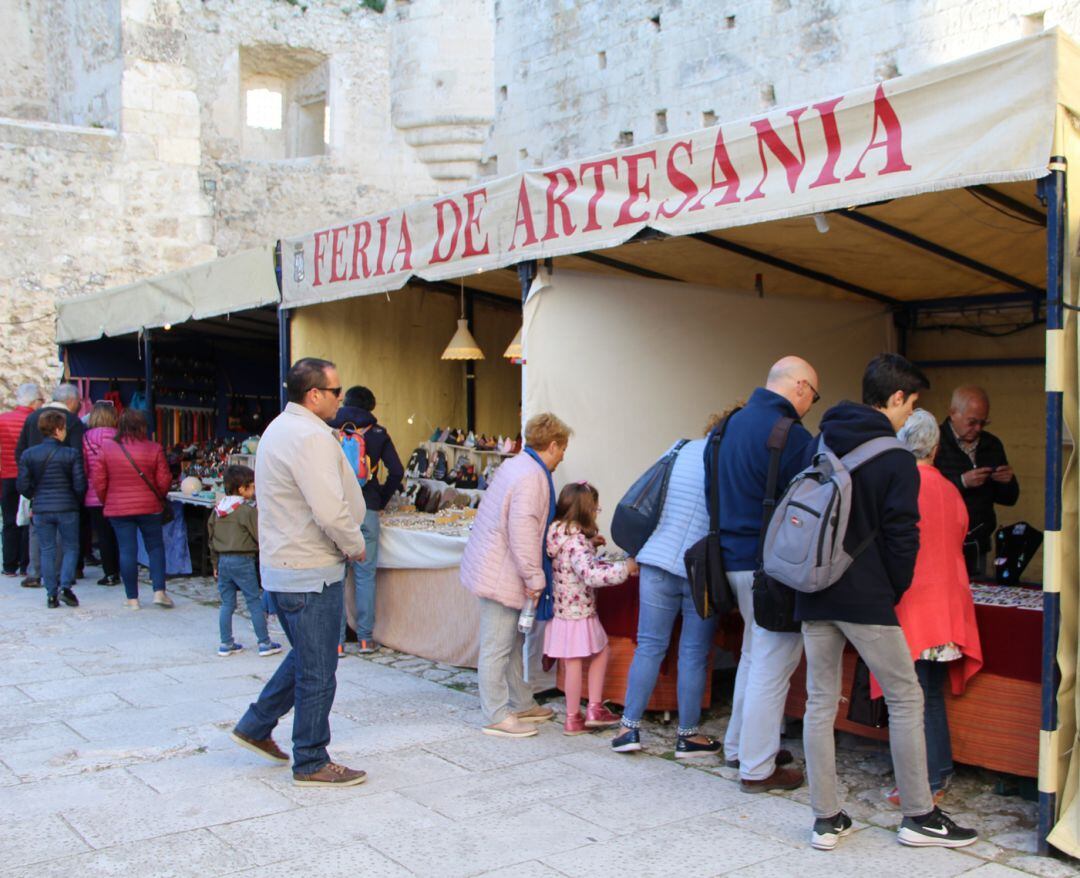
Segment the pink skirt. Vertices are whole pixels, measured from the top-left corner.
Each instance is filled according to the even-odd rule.
[[[593,615],[585,619],[573,620],[553,618],[546,625],[544,639],[544,654],[551,658],[585,658],[599,653],[607,646],[608,638],[597,616]]]

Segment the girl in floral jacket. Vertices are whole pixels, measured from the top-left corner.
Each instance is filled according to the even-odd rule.
[[[638,568],[633,560],[611,563],[597,557],[597,548],[606,541],[597,533],[596,516],[600,509],[597,489],[585,481],[566,485],[559,495],[555,518],[547,537],[547,553],[553,560],[553,584],[555,615],[545,629],[544,653],[563,662],[567,710],[563,734],[577,735],[591,729],[611,727],[619,722],[619,718],[602,705],[602,693],[609,653],[607,636],[597,616],[594,587],[623,584]],[[588,659],[588,678],[589,700],[585,717],[580,712],[583,667]]]

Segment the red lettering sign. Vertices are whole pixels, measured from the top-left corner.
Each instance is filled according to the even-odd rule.
[[[515,219],[515,224],[508,250],[513,251],[516,246],[516,238],[519,227],[525,229],[525,238],[522,246],[530,246],[536,244],[538,240],[535,231],[531,208],[526,189],[526,181],[523,176],[520,184]]]
[[[354,224],[353,228],[354,234],[353,245],[352,268],[349,280],[356,280],[361,277],[367,279],[370,275],[366,250],[371,240],[371,227],[369,222],[363,221]],[[358,258],[361,266],[358,272]]]
[[[318,286],[322,285],[320,270],[325,249],[325,245],[326,239],[329,233],[326,229],[315,233],[314,238],[314,277],[313,286]]]
[[[805,165],[806,157],[799,124],[799,118],[806,111],[805,107],[787,112],[793,122],[799,154],[798,158],[776,133],[768,119],[755,120],[750,123],[757,133],[757,144],[762,167],[762,176],[757,186],[745,200],[752,200],[764,197],[763,187],[768,177],[768,165],[765,153],[766,146],[780,160],[785,170],[790,191],[794,193],[800,175]]]
[[[694,181],[677,167],[675,163],[676,151],[680,149],[685,150],[689,165],[693,163],[693,145],[691,140],[675,142],[669,152],[666,164],[666,171],[668,179],[673,187],[685,195],[684,199],[673,209],[665,208],[666,202],[661,202],[657,209],[657,215],[661,217],[670,218],[680,213],[690,202],[698,192],[698,188]]]
[[[563,235],[570,236],[577,230],[572,222],[570,209],[565,203],[565,199],[578,188],[576,178],[568,168],[558,168],[553,171],[544,173],[549,182],[546,199],[547,213],[546,232],[542,240],[546,241],[559,237],[559,233],[556,229],[556,209],[562,221]],[[560,178],[565,185],[565,189],[557,194]]]
[[[834,172],[841,153],[841,141],[835,114],[835,108],[844,98],[836,99],[811,105],[818,111],[820,116],[827,149],[827,155],[821,171],[818,177],[808,188],[812,189],[841,182]]]
[[[631,214],[632,209],[643,196],[647,205],[650,195],[650,175],[647,170],[643,180],[639,178],[639,165],[641,161],[646,160],[651,161],[654,169],[657,165],[657,155],[655,150],[621,156],[627,167],[627,180],[628,196],[621,206],[618,216],[614,224],[617,227],[622,225],[646,222],[652,216],[648,210],[643,214]]]
[[[475,203],[477,198],[483,198],[485,205],[487,200],[487,188],[483,188],[464,193],[466,204],[466,220],[464,230],[464,248],[462,258],[481,255],[489,253],[488,236],[484,236],[482,247],[477,249],[473,236],[474,232],[479,234],[480,230],[479,226],[480,218],[483,206],[477,207]]]
[[[593,177],[594,194],[589,198],[586,224],[582,228],[583,232],[593,231],[601,228],[597,218],[597,205],[604,196],[606,191],[604,176],[604,171],[610,169],[614,172],[614,176],[618,180],[618,161],[616,157],[607,159],[582,163],[579,169],[579,175],[582,183],[585,183],[585,175],[591,173]]]
[[[711,168],[711,186],[690,206],[689,211],[696,211],[705,207],[704,199],[719,189],[724,189],[723,197],[709,206],[714,207],[739,202],[738,191],[740,179],[730,159],[723,137],[722,129],[718,128],[713,153]],[[720,174],[718,179],[718,170]]]
[[[449,261],[455,250],[462,220],[462,212],[459,206],[452,199],[448,198],[434,203],[436,214],[437,236],[430,259],[428,264],[435,264]],[[444,218],[444,207],[449,207],[453,217],[453,227],[448,246],[444,254],[440,254],[439,248],[446,232],[446,224]]]
[[[902,151],[902,131],[900,122],[893,108],[884,93],[883,85],[879,85],[875,93],[873,126],[870,142],[856,163],[853,170],[844,180],[862,179],[865,175],[861,170],[861,164],[871,149],[886,148],[886,163],[879,175],[911,170],[911,166],[905,162]],[[879,121],[884,129],[884,140],[877,141]]]

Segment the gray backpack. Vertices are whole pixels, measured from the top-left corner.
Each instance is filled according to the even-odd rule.
[[[837,457],[822,440],[811,464],[793,479],[777,505],[766,533],[763,549],[763,569],[766,574],[797,591],[811,593],[822,591],[836,582],[876,536],[876,529],[849,555],[843,547],[851,509],[851,475],[861,466],[888,451],[906,449],[896,438],[886,436],[869,440],[842,457]]]

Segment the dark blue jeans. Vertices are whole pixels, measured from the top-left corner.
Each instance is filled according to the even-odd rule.
[[[293,772],[301,776],[315,773],[330,761],[326,748],[330,740],[329,716],[336,690],[336,679],[338,634],[343,606],[343,581],[325,585],[321,592],[272,592],[269,597],[292,648],[262,691],[257,701],[252,703],[235,728],[242,734],[260,741],[268,738],[282,716],[295,706],[293,725]]]
[[[166,574],[165,551],[161,517],[161,513],[129,516],[109,517],[117,539],[120,574],[128,599],[138,599],[138,560],[137,533],[141,532],[148,557],[151,578],[154,591],[165,591]]]
[[[59,588],[70,588],[74,585],[80,549],[79,530],[79,511],[53,513],[45,512],[33,514],[33,525],[37,530],[40,543],[41,567],[40,576],[49,596],[57,596]],[[57,538],[59,534],[62,554],[59,573],[59,585],[57,575]]]
[[[929,784],[932,792],[943,789],[954,770],[944,694],[949,677],[948,662],[917,660],[915,664],[916,673],[924,695],[924,720]]]
[[[237,591],[243,593],[249,612],[258,643],[262,644],[270,642],[263,605],[261,599],[255,556],[239,554],[223,554],[218,557],[218,587],[221,600],[219,615],[219,631],[221,644],[230,646],[233,642],[232,618],[237,605]]]

